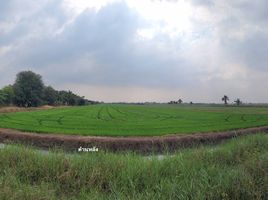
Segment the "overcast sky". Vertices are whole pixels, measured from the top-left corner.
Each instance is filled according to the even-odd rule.
[[[74,92],[93,100],[102,100],[107,102],[120,101],[155,101],[164,102],[181,98],[185,101],[204,102],[219,102],[224,94],[228,95],[232,101],[237,97],[246,102],[268,102],[268,0],[262,0],[178,0],[160,1],[132,0],[126,1],[110,0],[0,0],[0,87],[14,82],[16,74],[23,70],[31,70],[42,75],[46,85],[51,85],[57,89],[70,89]]]

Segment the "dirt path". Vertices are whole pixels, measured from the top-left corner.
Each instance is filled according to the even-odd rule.
[[[268,126],[263,127],[251,128],[231,131],[208,133],[198,133],[190,135],[179,135],[165,136],[143,137],[108,137],[82,136],[66,135],[44,134],[31,133],[23,132],[15,130],[7,129],[0,129],[0,142],[5,143],[20,143],[30,145],[32,145],[43,148],[61,148],[66,150],[75,151],[80,147],[87,148],[97,147],[100,150],[108,150],[113,152],[124,151],[133,151],[141,153],[148,153],[153,152],[160,153],[166,151],[174,151],[181,148],[194,146],[202,144],[207,144],[218,143],[224,140],[239,136],[251,134],[264,133],[268,133]]]
[[[55,106],[43,105],[45,106],[35,107],[28,107],[30,108],[20,107],[12,106],[0,107],[0,113],[5,113],[20,112],[30,111],[45,110],[59,108],[69,107],[67,106]]]

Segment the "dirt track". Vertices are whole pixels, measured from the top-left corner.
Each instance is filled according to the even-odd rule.
[[[26,108],[24,107],[8,106],[4,107],[0,107],[0,113],[4,113],[19,112],[34,111],[41,110],[45,110],[59,108],[69,107],[67,106],[55,106],[43,105],[45,106],[35,107],[30,107]]]
[[[213,133],[198,133],[190,135],[178,135],[166,136],[144,137],[106,137],[84,136],[59,135],[51,134],[42,134],[22,132],[14,130],[8,129],[0,129],[0,142],[5,143],[21,143],[29,145],[32,145],[43,148],[61,148],[66,150],[75,151],[80,147],[87,148],[97,147],[100,150],[107,150],[115,152],[122,151],[133,151],[141,153],[147,153],[154,152],[158,153],[166,151],[174,151],[181,148],[194,146],[202,144],[207,144],[218,143],[224,140],[239,136],[251,134],[261,133],[268,133],[268,126],[263,127],[243,129],[239,130]]]

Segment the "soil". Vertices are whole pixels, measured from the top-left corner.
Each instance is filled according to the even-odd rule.
[[[27,109],[25,108],[18,107],[12,106],[8,107],[4,107],[0,108],[0,113],[17,112],[24,111]]]
[[[165,136],[141,137],[107,137],[87,136],[46,134],[44,134],[23,132],[10,129],[0,129],[0,142],[5,143],[20,143],[28,145],[31,145],[47,149],[54,148],[58,148],[70,151],[77,151],[79,147],[87,148],[91,148],[95,147],[102,151],[122,152],[123,151],[132,151],[144,154],[153,153],[173,152],[176,150],[183,148],[197,146],[203,144],[212,144],[219,143],[227,139],[245,135],[261,133],[268,133],[268,125],[263,127],[252,128],[237,130],[227,131],[221,132],[199,133],[184,135],[181,134]]]
[[[4,113],[19,112],[31,111],[38,110],[44,110],[56,108],[67,107],[65,106],[56,106],[42,105],[44,106],[36,107],[31,107],[27,108],[23,107],[10,106],[4,107],[0,107],[0,113]]]

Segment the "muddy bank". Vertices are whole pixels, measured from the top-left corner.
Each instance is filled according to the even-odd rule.
[[[99,150],[116,152],[125,151],[133,151],[145,154],[154,152],[157,153],[161,153],[167,151],[172,152],[178,149],[188,147],[196,146],[202,144],[212,144],[221,142],[227,139],[250,134],[264,133],[268,133],[268,126],[263,127],[253,128],[221,132],[205,133],[197,133],[190,135],[182,135],[182,134],[167,136],[141,137],[108,137],[82,136],[66,135],[44,134],[30,133],[7,129],[0,129],[0,142],[5,143],[19,143],[36,146],[47,149],[52,148],[59,148],[70,151],[77,151],[80,147],[87,148],[97,147]]]

